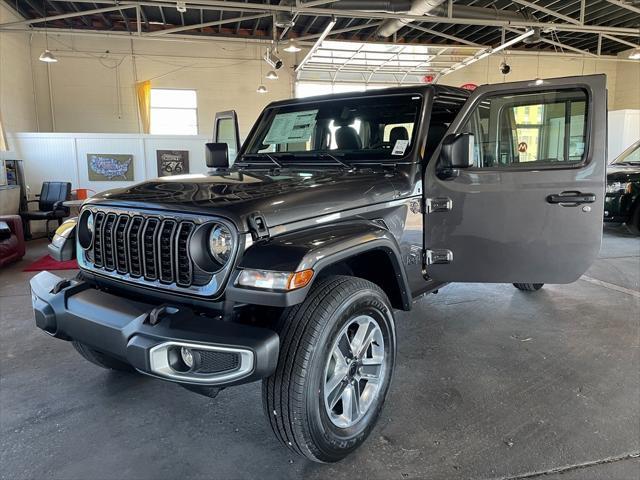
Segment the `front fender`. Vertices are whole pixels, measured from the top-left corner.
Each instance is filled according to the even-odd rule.
[[[239,265],[239,269],[249,269],[294,272],[312,268],[315,272],[314,279],[307,287],[289,292],[276,292],[236,287],[236,280],[240,270],[233,274],[226,293],[227,299],[244,303],[275,306],[291,306],[302,302],[315,281],[323,270],[339,262],[366,252],[377,250],[385,253],[394,271],[395,281],[398,285],[404,309],[409,309],[411,304],[411,295],[408,280],[402,264],[400,249],[394,236],[386,229],[374,222],[366,220],[358,220],[331,224],[327,224],[275,237],[266,242],[258,242],[245,251]]]

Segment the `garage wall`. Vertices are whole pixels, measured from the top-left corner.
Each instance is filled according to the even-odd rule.
[[[612,161],[628,147],[640,139],[640,110],[622,109],[623,110],[610,111],[608,115],[608,160]]]
[[[617,63],[615,96],[611,110],[631,109],[640,109],[640,61],[629,62],[629,60]],[[627,59],[630,51],[619,53],[619,57],[624,60]],[[640,129],[637,136],[640,137]]]
[[[616,103],[618,83],[617,78],[620,62],[608,60],[602,60],[564,56],[560,57],[547,54],[540,55],[507,55],[507,62],[512,68],[511,73],[505,76],[500,73],[499,66],[505,57],[498,55],[492,56],[443,77],[439,83],[447,85],[460,86],[466,83],[480,84],[530,80],[538,77],[543,78],[549,78],[587,74],[602,73],[606,75],[610,109]],[[631,66],[640,70],[640,63],[636,63]]]
[[[99,192],[110,189],[128,186],[158,176],[156,150],[189,150],[189,161],[190,173],[207,173],[205,161],[205,144],[209,139],[205,136],[181,136],[159,135],[82,133],[75,134],[58,133],[20,133],[8,135],[14,147],[9,158],[23,158],[26,180],[32,194],[39,193],[43,181],[53,180],[71,182],[73,188],[86,188]],[[87,154],[126,154],[133,155],[134,182],[116,181],[90,181],[88,177]]]
[[[8,132],[37,130],[37,121],[32,82],[29,39],[29,35],[22,33],[14,33],[10,34],[0,34],[0,111],[2,115],[4,128]],[[0,23],[12,22],[20,19],[2,2],[0,6]]]
[[[134,133],[140,132],[134,86],[137,81],[151,80],[153,88],[184,88],[197,90],[199,135],[211,135],[215,111],[237,109],[242,136],[246,135],[262,108],[271,101],[291,97],[293,79],[284,68],[279,71],[280,79],[273,82],[260,77],[270,68],[261,58],[265,46],[248,42],[177,42],[62,35],[49,35],[49,46],[60,61],[50,67],[51,88],[52,94],[49,99],[46,67],[40,62],[34,62],[36,81],[38,96],[38,111],[41,117],[40,131]],[[269,94],[255,93],[260,81],[269,86]],[[39,52],[43,47],[42,35],[34,40],[34,51]],[[294,56],[288,55],[285,59],[291,65]]]

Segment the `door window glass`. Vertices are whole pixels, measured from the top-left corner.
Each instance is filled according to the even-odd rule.
[[[469,118],[462,131],[475,134],[475,166],[481,168],[512,167],[541,167],[582,162],[585,154],[586,134],[586,110],[587,100],[586,93],[581,90],[565,90],[528,94],[512,94],[491,97],[480,102]]]

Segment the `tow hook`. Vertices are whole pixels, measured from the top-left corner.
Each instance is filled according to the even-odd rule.
[[[56,284],[51,291],[52,294],[57,294],[62,290],[70,286],[71,286],[71,281],[67,279],[63,279],[56,283]]]
[[[180,316],[185,316],[189,317],[192,316],[192,312],[185,308],[181,308],[174,306],[165,304],[156,307],[149,311],[146,320],[150,325],[156,325],[162,321],[167,315],[172,316],[176,315],[181,314]]]

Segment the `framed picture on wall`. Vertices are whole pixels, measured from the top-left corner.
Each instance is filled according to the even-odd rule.
[[[189,173],[189,151],[177,150],[157,150],[157,167],[158,177],[185,174]]]
[[[89,181],[134,181],[134,170],[133,155],[125,154],[87,154],[88,175]]]

